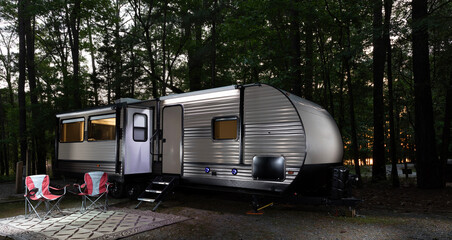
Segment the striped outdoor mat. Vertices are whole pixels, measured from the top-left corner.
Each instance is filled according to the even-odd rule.
[[[0,235],[7,236],[14,239],[115,239],[124,237],[186,220],[189,218],[174,215],[157,213],[150,211],[146,211],[126,209],[109,209],[109,211],[104,212],[96,210],[91,210],[82,214],[74,209],[69,211],[65,209],[64,214],[55,214],[42,221],[32,215],[26,218],[23,215],[4,219],[0,219]]]

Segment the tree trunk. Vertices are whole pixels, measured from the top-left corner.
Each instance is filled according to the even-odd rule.
[[[25,83],[26,79],[26,36],[25,32],[26,16],[25,6],[26,7],[28,3],[26,0],[19,0],[18,5],[18,12],[19,48],[19,68],[18,91],[19,113],[19,131],[20,153],[20,159],[24,164],[26,161],[26,156],[28,148],[27,144],[26,113]]]
[[[12,84],[12,79],[13,61],[11,52],[11,48],[13,36],[13,33],[9,37],[7,41],[4,36],[0,33],[2,37],[6,50],[6,58],[1,60],[4,64],[6,75],[5,79],[7,83],[8,87],[8,95],[7,99],[12,109],[16,106],[14,99],[14,92]],[[14,161],[15,164],[18,160],[19,155],[18,150],[18,143],[17,139],[18,139],[16,131],[11,131],[7,134],[11,135],[10,140],[11,138],[13,155],[12,157]],[[8,163],[10,159],[9,159],[8,148],[8,144],[5,144],[5,155],[8,160],[5,162],[6,166],[6,169],[10,169]],[[4,139],[6,139],[7,133],[6,131]],[[10,173],[7,171],[7,176]]]
[[[33,122],[32,123],[33,127],[31,132],[34,144],[32,144],[33,155],[36,155],[36,158],[31,158],[37,161],[35,164],[32,160],[36,167],[37,173],[42,174],[46,173],[45,159],[46,155],[46,151],[45,144],[43,144],[45,135],[44,128],[41,124],[42,120],[40,118],[41,113],[40,106],[38,99],[37,85],[35,63],[35,48],[34,25],[34,17],[29,13],[26,18],[26,24],[25,28],[26,34],[27,56],[27,61],[28,77],[30,89],[30,97],[32,117]]]
[[[325,41],[322,33],[318,32],[318,44],[322,66],[322,76],[324,83],[324,98],[325,106],[329,106],[328,109],[334,119],[335,116],[333,96],[331,86],[330,69],[329,64],[330,64],[325,51]]]
[[[347,74],[347,82],[349,101],[349,111],[351,128],[352,146],[352,154],[354,162],[356,175],[358,176],[358,182],[357,184],[359,188],[361,188],[363,184],[360,170],[359,159],[359,151],[358,142],[356,121],[354,105],[354,101],[353,88],[351,74],[351,70],[350,66],[349,59],[344,59],[343,64],[346,70]]]
[[[301,47],[300,43],[301,39],[300,34],[300,26],[299,22],[300,20],[299,13],[298,9],[291,9],[290,12],[290,44],[290,74],[291,84],[290,88],[292,93],[298,96],[302,96],[302,92],[301,90],[302,86],[301,77]],[[295,0],[294,2],[295,6],[297,3]]]
[[[212,17],[211,40],[211,61],[211,86],[212,88],[216,87],[216,52],[217,40],[216,25],[218,9],[218,0],[214,0],[214,5]]]
[[[71,87],[71,91],[73,95],[73,99],[68,103],[76,109],[80,109],[82,106],[80,90],[81,89],[80,78],[80,54],[79,50],[80,46],[80,40],[79,36],[80,32],[80,27],[81,15],[80,17],[81,0],[74,0],[74,4],[69,15],[66,19],[69,31],[69,40],[71,49],[73,69],[73,75]],[[67,8],[66,11],[70,11]]]
[[[373,76],[373,81],[374,85],[373,90],[373,108],[374,130],[373,156],[372,177],[372,181],[378,181],[386,179],[386,172],[384,140],[384,112],[383,89],[384,66],[385,60],[385,49],[383,36],[382,13],[382,0],[373,1]]]
[[[120,99],[122,96],[121,89],[122,89],[121,85],[122,81],[122,56],[121,58],[122,52],[122,41],[119,34],[120,30],[120,7],[119,0],[115,0],[115,9],[116,13],[115,18],[114,42],[115,52],[114,62],[115,70],[114,75],[115,99]]]
[[[314,82],[313,75],[313,63],[314,59],[313,50],[313,41],[314,37],[313,32],[313,25],[312,20],[309,15],[308,17],[308,21],[306,22],[305,29],[306,39],[305,37],[306,43],[305,49],[306,53],[305,63],[304,90],[304,97],[309,100],[313,100],[313,80]],[[319,44],[323,44],[323,41],[322,43]]]
[[[167,69],[166,68],[166,48],[167,28],[167,10],[168,4],[167,0],[164,1],[163,12],[163,18],[162,37],[162,80],[166,83],[167,83],[166,74]],[[162,84],[162,95],[165,96],[166,94],[166,88],[165,84]]]
[[[443,165],[437,156],[435,132],[433,118],[432,95],[431,91],[430,72],[428,34],[428,23],[427,0],[412,0],[412,21],[413,63],[414,86],[415,94],[415,131],[417,174],[417,183],[419,188],[441,188],[445,186],[443,170]]]
[[[202,66],[203,66],[201,53],[200,50],[202,38],[202,31],[200,19],[195,19],[195,46],[189,47],[188,52],[188,69],[189,81],[190,91],[194,91],[202,89],[201,82]],[[191,28],[192,24],[189,20],[185,27],[186,34],[189,36],[191,35]]]
[[[385,17],[384,20],[384,39],[386,47],[387,55],[387,68],[388,90],[389,111],[390,137],[390,154],[392,166],[391,172],[392,184],[394,188],[398,188],[400,186],[397,169],[398,158],[397,157],[397,150],[396,135],[394,119],[394,108],[393,85],[392,62],[392,48],[390,40],[390,32],[391,26],[390,22],[391,20],[392,4],[392,0],[384,0]]]
[[[7,149],[6,145],[3,141],[1,142],[0,143],[0,176],[6,175],[5,174],[5,172],[8,172],[8,168],[6,168],[6,162],[8,161],[7,154],[6,155]],[[5,140],[6,138],[5,128],[5,124],[6,120],[5,113],[3,106],[3,98],[0,90],[0,139]]]
[[[449,146],[451,142],[451,135],[450,130],[452,118],[452,70],[450,73],[449,79],[449,83],[446,95],[445,113],[444,120],[444,124],[442,136],[442,143],[440,157],[442,165],[443,164],[447,162],[449,151]]]
[[[89,49],[91,60],[92,72],[90,76],[91,82],[93,87],[94,101],[95,106],[99,106],[99,93],[98,95],[99,82],[97,78],[97,71],[95,61],[95,52],[92,38],[91,19],[88,19],[87,23],[89,42],[90,46]]]

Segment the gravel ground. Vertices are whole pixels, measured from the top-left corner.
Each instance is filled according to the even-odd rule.
[[[183,189],[172,195],[158,208],[157,212],[174,214],[190,218],[190,220],[131,236],[126,239],[334,239],[452,239],[452,207],[450,203],[439,206],[438,202],[443,202],[452,196],[452,188],[424,193],[423,191],[411,188],[406,190],[389,190],[376,187],[358,191],[357,194],[365,200],[357,209],[358,217],[351,218],[342,216],[348,209],[341,207],[317,206],[290,204],[278,201],[271,207],[265,209],[263,215],[249,215],[245,214],[250,210],[250,196],[236,193],[222,193],[206,191]],[[23,199],[22,194],[14,194],[14,184],[8,183],[0,183],[0,207],[1,217],[5,217],[23,214]],[[114,206],[133,209],[136,205],[137,201],[121,201]],[[144,202],[139,208],[143,210],[150,210],[155,205]],[[262,198],[260,204],[265,204],[275,200]],[[22,200],[15,203],[5,203],[11,199]],[[72,198],[73,204],[79,204],[78,199]],[[71,200],[67,200],[67,207],[71,206]]]
[[[246,212],[250,210],[249,196],[221,193],[179,192],[159,207],[158,212],[175,214],[191,218],[191,220],[174,225],[135,235],[127,239],[452,239],[452,213],[437,213],[405,211],[386,209],[358,208],[358,217],[352,217],[337,216],[337,213],[345,213],[349,209],[342,207],[314,206],[304,205],[295,205],[276,202],[274,206],[265,209],[264,215],[247,215]],[[153,205],[143,204],[142,209],[150,209]],[[126,204],[122,207],[133,207]],[[266,203],[264,198],[261,203]]]

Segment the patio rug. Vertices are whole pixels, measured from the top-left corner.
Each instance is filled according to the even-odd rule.
[[[105,212],[94,210],[88,211],[83,214],[74,209],[64,210],[64,215],[53,213],[52,216],[41,222],[35,216],[31,215],[27,219],[22,215],[10,218],[0,219],[0,235],[7,236],[14,239],[115,239],[124,237],[186,220],[189,218],[174,215],[157,213],[150,211],[146,211],[127,209],[119,209],[111,208]]]

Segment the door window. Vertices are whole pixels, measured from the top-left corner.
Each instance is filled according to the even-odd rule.
[[[133,119],[133,140],[139,142],[143,142],[147,140],[148,124],[147,115],[143,114],[134,114]]]

